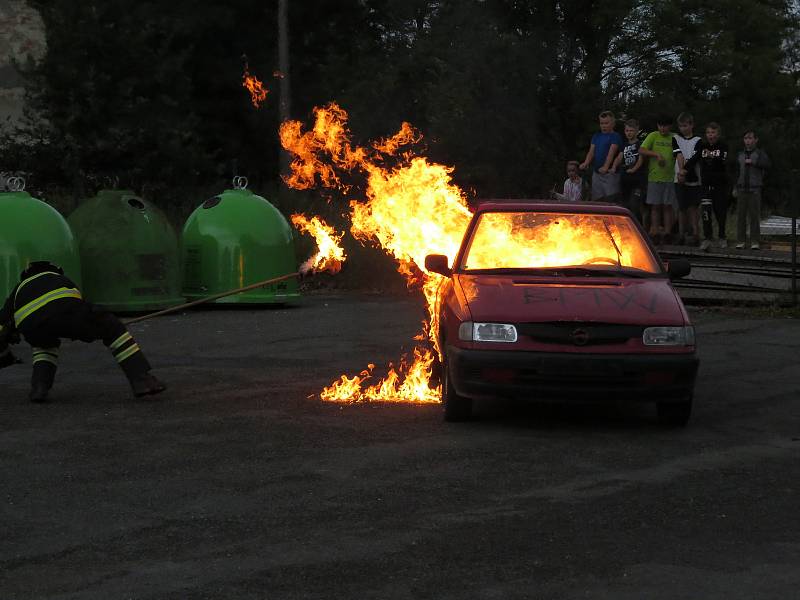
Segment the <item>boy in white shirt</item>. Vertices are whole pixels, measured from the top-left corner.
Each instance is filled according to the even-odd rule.
[[[696,245],[699,241],[699,229],[698,210],[701,200],[701,184],[699,176],[699,170],[696,166],[688,172],[684,169],[684,164],[694,155],[696,144],[701,138],[693,133],[694,122],[691,114],[684,112],[677,116],[679,134],[673,134],[677,147],[673,150],[676,156],[675,171],[675,188],[678,205],[679,230],[686,244],[692,246]]]

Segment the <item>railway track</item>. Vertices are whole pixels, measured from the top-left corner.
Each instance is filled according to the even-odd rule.
[[[685,300],[712,301],[744,301],[769,303],[791,294],[793,277],[800,275],[800,270],[793,271],[790,253],[770,251],[717,250],[710,252],[702,252],[695,248],[667,247],[660,251],[661,258],[666,261],[678,258],[689,260],[692,266],[692,273],[687,277],[673,283]]]

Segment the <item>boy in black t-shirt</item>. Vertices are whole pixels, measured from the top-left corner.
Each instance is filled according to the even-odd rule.
[[[622,204],[633,213],[637,220],[641,221],[641,209],[647,184],[646,172],[643,168],[643,158],[639,151],[641,144],[639,137],[640,130],[639,123],[636,119],[628,119],[624,126],[625,139],[621,150],[615,159],[611,171],[620,173],[620,181]]]

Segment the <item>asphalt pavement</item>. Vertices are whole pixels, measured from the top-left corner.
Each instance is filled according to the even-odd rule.
[[[203,310],[144,322],[131,328],[169,390],[157,401],[134,401],[111,356],[101,344],[65,343],[52,404],[28,404],[29,348],[21,347],[27,364],[0,372],[0,599],[226,599],[501,599],[726,600],[796,598],[800,587],[800,368],[800,322],[693,309],[701,360],[694,414],[687,429],[660,428],[652,405],[481,403],[473,423],[444,424],[440,405],[378,404],[342,405],[321,402],[315,395],[341,373],[355,374],[371,362],[381,366],[410,350],[424,314],[418,298],[344,295],[307,297],[296,308]]]

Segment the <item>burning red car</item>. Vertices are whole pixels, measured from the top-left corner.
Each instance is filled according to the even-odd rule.
[[[671,261],[665,268],[630,211],[614,205],[518,202],[488,202],[477,207],[451,269],[445,255],[427,255],[425,269],[447,276],[439,291],[439,345],[442,355],[442,398],[446,420],[462,420],[470,417],[473,399],[488,397],[619,399],[656,402],[660,421],[671,425],[684,426],[690,417],[695,379],[699,363],[695,345],[695,333],[681,300],[670,281],[690,273],[687,261]]]

